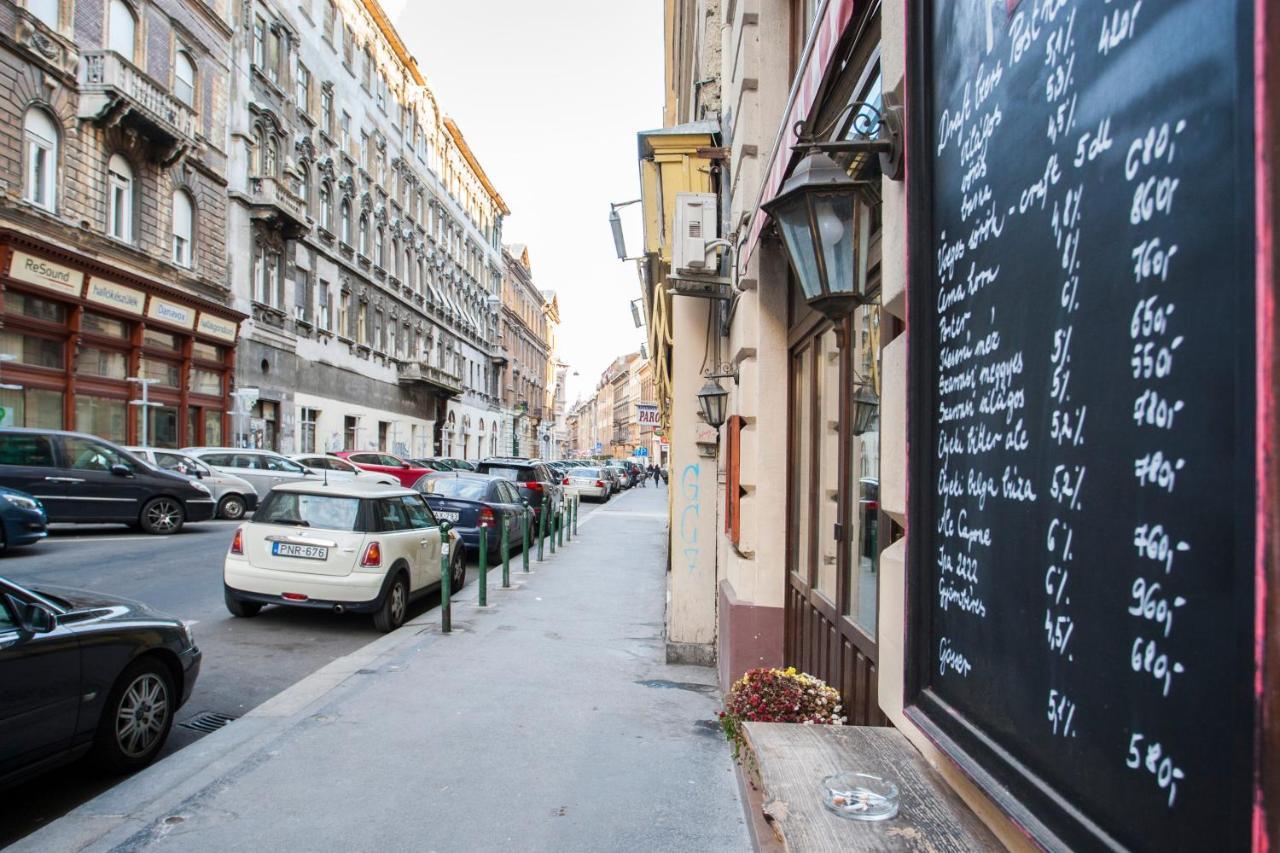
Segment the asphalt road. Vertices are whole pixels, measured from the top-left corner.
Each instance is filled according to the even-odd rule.
[[[254,619],[234,619],[224,608],[221,579],[223,557],[237,523],[216,521],[186,526],[177,536],[157,537],[109,526],[62,527],[34,547],[12,550],[0,557],[0,574],[19,584],[37,586],[41,583],[86,589],[139,600],[187,622],[203,654],[202,670],[190,700],[180,711],[161,758],[194,742],[206,733],[181,725],[206,712],[238,717],[328,663],[380,637],[369,617],[267,607]],[[0,795],[0,848],[8,845],[110,787],[115,780],[100,775],[83,761],[24,782]],[[438,594],[419,599],[411,609],[410,618],[439,605]],[[490,584],[501,582],[499,573],[490,572]],[[595,506],[583,503],[584,518]],[[467,583],[475,583],[474,562]]]

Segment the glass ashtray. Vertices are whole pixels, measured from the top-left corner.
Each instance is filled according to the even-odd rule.
[[[843,772],[825,778],[822,783],[823,801],[826,808],[841,817],[854,820],[873,821],[885,820],[895,817],[899,811],[899,790],[896,784],[876,776],[854,772]]]

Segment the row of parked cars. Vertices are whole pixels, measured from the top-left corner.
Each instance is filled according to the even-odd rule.
[[[175,533],[184,523],[219,516],[244,520],[234,532],[223,566],[224,600],[232,616],[248,618],[271,605],[371,614],[376,628],[389,632],[404,623],[411,600],[438,588],[447,570],[455,590],[466,582],[466,551],[478,549],[482,529],[495,560],[504,536],[514,552],[546,513],[559,512],[572,492],[602,500],[638,481],[638,467],[496,456],[477,463],[438,459],[405,460],[389,454],[360,452],[285,457],[266,451],[225,448],[121,448],[94,436],[3,428],[0,435],[0,516],[5,545],[28,544],[46,535],[48,521],[125,522],[155,533]],[[43,585],[30,589],[0,578],[0,675],[9,688],[0,692],[0,786],[88,753],[113,771],[132,771],[152,761],[164,745],[176,713],[192,692],[202,657],[185,623],[130,600]]]

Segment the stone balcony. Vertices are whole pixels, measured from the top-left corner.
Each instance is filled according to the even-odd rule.
[[[193,109],[171,94],[169,90],[114,51],[95,50],[82,53],[79,66],[78,83],[80,91],[78,118],[92,121],[105,126],[123,125],[136,128],[152,144],[158,163],[169,165],[179,160],[198,145],[196,115]]]
[[[286,239],[295,239],[306,234],[310,227],[310,223],[306,215],[303,200],[292,192],[282,180],[272,177],[250,177],[248,199],[250,214],[253,218],[266,221],[283,231]]]
[[[462,395],[464,388],[460,377],[441,368],[433,366],[428,362],[419,360],[402,363],[399,369],[399,381],[403,384],[420,383],[432,386],[453,396]]]

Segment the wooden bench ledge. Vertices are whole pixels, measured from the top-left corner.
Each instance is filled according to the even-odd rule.
[[[764,814],[787,851],[792,853],[866,851],[938,853],[1003,850],[1002,845],[896,728],[811,725],[747,722],[744,727],[748,746],[755,757],[762,787]],[[840,771],[864,772],[894,781],[900,790],[900,811],[896,818],[875,822],[854,821],[838,817],[823,806],[821,780]]]

